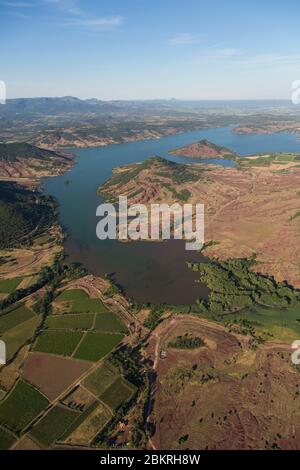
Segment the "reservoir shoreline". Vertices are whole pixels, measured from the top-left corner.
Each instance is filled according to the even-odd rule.
[[[225,127],[182,133],[158,139],[137,141],[133,143],[117,144],[98,148],[70,149],[76,156],[73,167],[63,175],[45,179],[43,183],[43,192],[56,198],[59,206],[59,221],[66,231],[65,250],[70,260],[79,262],[96,275],[113,274],[116,282],[122,286],[127,296],[137,301],[143,302],[177,304],[192,304],[199,298],[205,298],[208,294],[207,287],[195,282],[198,277],[185,266],[188,261],[198,262],[208,260],[202,254],[185,252],[183,240],[172,240],[161,243],[136,242],[124,244],[114,240],[100,241],[96,238],[96,208],[104,199],[97,194],[98,187],[111,176],[114,167],[143,161],[152,155],[157,155],[172,161],[195,164],[199,162],[185,157],[172,156],[168,152],[173,148],[183,146],[201,139],[207,139],[214,143],[231,149],[242,156],[260,152],[278,152],[283,151],[300,152],[300,145],[296,135],[284,134],[258,135],[244,135],[232,134],[232,127]],[[228,167],[235,165],[233,160],[209,159],[200,162],[218,164]]]

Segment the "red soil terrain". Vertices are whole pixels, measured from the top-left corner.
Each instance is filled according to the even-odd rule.
[[[155,430],[151,440],[153,447],[160,449],[300,449],[300,396],[299,373],[291,362],[289,345],[269,343],[257,349],[252,348],[248,338],[229,333],[222,326],[190,317],[178,318],[160,325],[150,341],[147,352],[156,365],[157,378],[153,388],[153,407],[150,419]],[[205,341],[205,346],[194,350],[177,350],[168,347],[169,341],[175,337],[192,331]],[[160,351],[164,351],[163,358]]]
[[[232,151],[224,147],[218,146],[207,140],[203,139],[201,141],[187,145],[181,148],[175,149],[170,152],[172,155],[179,156],[184,156],[188,157],[201,159],[202,158],[217,158],[217,157],[221,158],[225,156],[233,156],[234,154]]]
[[[128,195],[128,204],[137,203],[147,204],[154,203],[163,203],[171,204],[177,200],[181,192],[185,191],[189,196],[183,202],[194,203],[203,203],[205,210],[205,242],[215,241],[203,251],[210,257],[216,257],[221,259],[249,257],[255,253],[257,260],[256,270],[264,274],[273,275],[277,281],[287,280],[290,284],[300,288],[300,253],[298,249],[300,228],[300,166],[293,162],[282,165],[275,163],[267,167],[242,167],[228,168],[210,165],[188,165],[174,164],[175,168],[160,157],[148,160],[148,165],[132,165],[119,171],[102,187],[102,191],[109,196]],[[122,183],[122,170],[127,176]],[[182,182],[177,180],[180,173]],[[135,171],[141,167],[140,173]]]

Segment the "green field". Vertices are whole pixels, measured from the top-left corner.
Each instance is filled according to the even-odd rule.
[[[1,338],[5,342],[6,346],[6,350],[7,360],[11,359],[24,344],[28,343],[31,338],[32,338],[34,334],[36,329],[40,322],[40,317],[34,316],[28,320],[5,332]]]
[[[127,329],[124,324],[119,318],[117,315],[112,312],[107,312],[105,313],[101,313],[96,316],[96,320],[95,327],[96,330],[100,330],[105,332],[120,333],[127,333]]]
[[[21,277],[16,277],[16,278],[1,280],[0,281],[0,293],[8,293],[6,294],[13,292],[18,286],[21,282],[23,278]]]
[[[275,153],[277,154],[263,155],[257,155],[257,158],[241,157],[240,156],[240,161],[249,165],[250,166],[269,166],[273,163],[280,164],[286,164],[290,162],[294,162],[299,161],[299,154],[295,154],[291,153],[292,154],[284,153]]]
[[[201,263],[189,264],[195,272],[199,272],[201,281],[209,287],[210,293],[207,300],[198,300],[198,306],[200,315],[214,321],[218,321],[245,334],[250,334],[258,342],[270,339],[276,339],[289,342],[299,338],[300,332],[300,292],[284,283],[277,282],[272,278],[255,272],[251,269],[257,261],[253,257],[248,259],[229,259],[225,261],[216,261],[209,263]]]
[[[58,301],[79,301],[87,299],[89,299],[89,297],[86,292],[80,289],[69,289],[71,290],[66,290],[57,296],[55,300]]]
[[[103,428],[111,418],[112,416],[111,410],[105,405],[102,403],[98,403],[97,407],[83,420],[69,436],[67,440],[67,444],[80,445],[89,445],[93,439]]]
[[[7,313],[0,316],[0,335],[19,324],[24,322],[35,316],[35,315],[31,310],[26,307],[22,305],[18,307],[11,310]]]
[[[47,235],[43,235],[38,237],[34,239],[35,244],[37,244],[42,245],[50,242],[51,241],[51,237],[50,236],[46,234]]]
[[[10,433],[1,428],[0,429],[0,450],[8,450],[16,440]]]
[[[34,427],[31,432],[32,436],[44,445],[48,447],[63,435],[68,427],[78,418],[79,413],[65,407],[58,405],[51,409],[49,413],[37,423]]]
[[[88,417],[98,406],[99,402],[95,400],[88,408],[81,413],[77,413],[77,417],[68,427],[60,438],[61,441],[65,441],[69,435],[73,433]]]
[[[68,308],[69,312],[74,313],[100,313],[109,311],[105,306],[100,299],[91,298],[83,291],[79,289],[70,289],[72,290],[67,290],[60,294],[55,300],[58,302],[67,302],[70,304]]]
[[[0,424],[17,433],[20,433],[42,410],[46,408],[49,402],[46,398],[33,387],[20,379],[16,384],[5,400],[0,403]]]
[[[121,334],[113,334],[105,333],[91,332],[86,335],[75,354],[74,357],[78,359],[83,359],[93,361],[97,361],[108,353],[120,342],[123,337]]]
[[[300,312],[298,306],[291,306],[287,308],[272,308],[256,306],[255,307],[233,314],[227,314],[224,318],[228,323],[232,322],[241,324],[246,330],[252,329],[257,333],[263,335],[264,338],[275,339],[287,342],[292,342],[292,341],[300,338]]]
[[[108,387],[100,397],[100,399],[112,409],[115,410],[123,403],[131,398],[134,392],[134,387],[130,384],[124,379],[120,376]]]
[[[45,352],[60,355],[67,356],[71,356],[79,342],[82,337],[83,333],[79,332],[70,331],[50,330],[46,330],[39,336],[36,344],[34,348],[35,351]]]
[[[47,318],[46,325],[49,329],[82,329],[84,330],[92,328],[94,320],[95,314],[69,314],[67,315],[62,315],[50,316]]]
[[[111,364],[104,362],[92,373],[86,378],[84,382],[84,386],[94,394],[94,395],[99,396],[116,380],[119,375],[119,373]]]

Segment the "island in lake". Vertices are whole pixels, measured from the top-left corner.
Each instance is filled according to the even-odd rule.
[[[236,154],[232,151],[223,146],[219,146],[205,139],[200,140],[200,141],[186,145],[186,146],[172,150],[169,152],[171,155],[187,157],[198,159],[221,158],[235,158]]]

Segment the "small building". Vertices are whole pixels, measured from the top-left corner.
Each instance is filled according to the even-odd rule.
[[[167,357],[167,351],[163,350],[161,350],[160,353],[160,358],[163,359]]]

